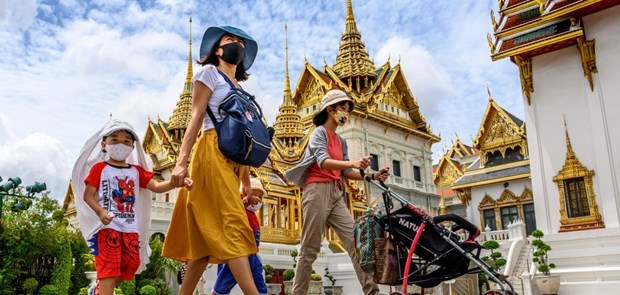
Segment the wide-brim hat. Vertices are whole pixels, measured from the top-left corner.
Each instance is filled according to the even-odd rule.
[[[321,102],[321,109],[313,116],[315,117],[319,115],[329,106],[345,101],[349,102],[351,104],[350,111],[353,111],[354,101],[348,96],[346,92],[336,89],[334,89],[329,91],[322,97]]]
[[[259,197],[263,197],[267,196],[267,193],[263,186],[262,182],[257,178],[253,177],[250,177],[250,183],[251,189],[261,191],[262,195]],[[240,190],[240,192],[243,187],[243,185],[241,185]]]
[[[228,33],[244,39],[245,53],[243,60],[243,66],[246,71],[251,67],[257,54],[258,48],[257,42],[244,31],[238,28],[226,25],[218,26],[209,27],[204,33],[200,49],[200,58],[206,56],[213,47],[220,41],[224,34]]]

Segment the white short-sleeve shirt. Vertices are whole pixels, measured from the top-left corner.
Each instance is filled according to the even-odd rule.
[[[221,116],[217,111],[219,105],[231,90],[230,85],[225,80],[214,65],[208,64],[204,66],[193,76],[192,81],[194,84],[199,81],[205,84],[212,92],[208,105],[211,109],[217,121],[223,120],[224,111]],[[209,115],[205,113],[202,130],[205,131],[215,127]]]

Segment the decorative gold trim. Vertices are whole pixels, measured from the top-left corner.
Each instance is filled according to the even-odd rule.
[[[529,204],[533,204],[533,195],[531,190],[526,187],[518,198],[513,192],[505,188],[500,197],[496,202],[490,195],[486,194],[479,204],[478,209],[480,216],[480,221],[483,228],[485,227],[484,220],[484,211],[490,209],[494,209],[496,226],[497,229],[501,229],[501,208],[516,206],[517,208],[518,218],[524,220],[525,218],[523,206]]]
[[[600,213],[599,213],[593,186],[593,181],[592,179],[595,174],[595,170],[588,170],[578,159],[572,148],[571,143],[566,123],[564,119],[564,125],[566,137],[566,158],[563,167],[553,179],[556,183],[558,187],[561,217],[560,220],[560,232],[592,229],[605,227]],[[566,189],[564,186],[564,180],[583,178],[585,186],[586,195],[589,207],[589,216],[569,217],[566,200]]]
[[[469,187],[464,187],[464,188],[457,190],[453,188],[462,204],[468,207],[471,200],[471,188]]]
[[[594,0],[592,1],[587,1],[574,5],[570,5],[563,7],[558,10],[551,12],[547,14],[542,14],[538,19],[528,23],[517,26],[501,32],[499,32],[494,36],[497,38],[502,38],[508,36],[514,35],[532,28],[544,25],[552,21],[569,15],[576,10],[581,9],[589,5],[594,4],[602,0]],[[512,14],[523,9],[529,5],[518,5],[519,9],[515,9],[511,8],[507,10],[503,11],[499,11],[500,16],[507,17]],[[536,2],[524,2],[524,4],[531,4]]]
[[[509,205],[513,205],[517,203],[519,199],[517,198],[513,192],[508,189],[504,189],[504,190],[501,195],[497,202],[497,206],[502,207]]]
[[[497,204],[497,203],[492,197],[487,194],[485,194],[485,195],[478,206],[478,209],[481,210],[492,208],[494,208]]]
[[[533,43],[519,47],[516,47],[500,54],[492,55],[492,60],[495,61],[511,56],[515,56],[537,49],[545,47],[549,45],[572,39],[583,35],[583,29],[579,29],[577,30],[571,31],[558,35],[553,36],[547,39],[542,39]]]
[[[530,92],[534,92],[533,83],[532,62],[530,58],[524,60],[518,56],[514,56],[514,62],[518,65],[519,71],[522,90],[523,93],[526,97],[529,106],[531,104],[531,97]]]
[[[524,203],[532,203],[534,202],[532,190],[526,187],[523,191],[519,197],[520,201]]]
[[[581,3],[569,5],[557,10],[541,16],[541,19],[544,20],[556,19],[565,16],[569,15],[573,12],[577,10],[581,9],[592,4],[595,4],[599,2],[605,1],[607,0],[588,0],[590,1],[585,1]]]
[[[437,186],[441,187],[445,186],[449,187],[451,185],[459,178],[464,174],[452,161],[445,153],[437,166],[437,170],[434,174],[434,182]]]
[[[504,158],[507,150],[506,149],[520,147],[520,153],[524,158],[528,158],[528,150],[525,132],[525,127],[524,123],[518,126],[510,116],[493,99],[489,92],[489,102],[486,109],[476,138],[473,142],[474,147],[480,151],[480,160],[481,166],[485,166],[488,160],[487,154],[499,151]]]
[[[499,13],[505,15],[513,14],[513,13],[524,9],[531,6],[534,6],[535,2],[531,1],[526,1],[511,7],[504,10],[503,11],[500,5],[499,12]]]
[[[586,40],[582,37],[577,38],[578,46],[580,53],[584,74],[587,78],[592,92],[594,90],[593,86],[593,82],[592,73],[596,73],[598,72],[596,64],[595,39],[591,40]]]
[[[492,36],[489,32],[487,35],[487,39],[488,45],[492,56],[495,52],[496,48],[495,43],[492,39]]]
[[[496,31],[498,27],[498,24],[495,17],[493,9],[491,9],[490,14],[491,21],[493,26],[493,30]]]
[[[548,1],[546,0],[536,0],[534,1],[538,4],[540,13],[542,16],[545,10],[545,3]]]

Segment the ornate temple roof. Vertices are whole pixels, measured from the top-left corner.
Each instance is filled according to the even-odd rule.
[[[526,138],[526,133],[525,124],[523,121],[502,108],[490,95],[489,100],[478,132],[474,142],[474,148],[478,149],[482,153],[488,152],[489,148],[493,148],[498,144],[497,140],[501,141],[501,145],[510,145],[515,143],[524,141]]]
[[[66,217],[76,214],[76,210],[74,202],[74,193],[73,189],[72,180],[70,180],[68,186],[66,194],[63,202],[62,209]]]
[[[489,45],[491,49],[492,59],[496,60],[508,57],[516,57],[523,59],[553,51],[577,44],[577,39],[584,36],[583,26],[579,18],[595,12],[620,4],[620,0],[499,0],[499,23],[495,18],[493,11],[491,11],[491,19],[493,26],[495,40],[488,36]]]
[[[351,80],[348,78],[372,78],[376,77],[375,67],[370,58],[361,39],[361,34],[357,28],[352,6],[351,0],[347,0],[347,8],[345,30],[342,35],[339,52],[337,55],[336,61],[333,66],[333,70],[341,80]]]
[[[489,90],[489,99],[486,110],[472,148],[479,156],[471,163],[463,164],[468,166],[462,168],[463,174],[452,185],[452,189],[459,190],[470,187],[529,177],[530,173],[525,125],[523,121],[505,110],[493,99]],[[463,196],[459,196],[464,203],[468,200]],[[502,154],[500,159],[492,158],[499,154]]]

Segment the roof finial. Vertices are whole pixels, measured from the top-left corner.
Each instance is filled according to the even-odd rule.
[[[109,121],[110,119],[111,121],[113,116],[111,112],[109,115]]]
[[[355,27],[355,22],[352,5],[352,1],[351,0],[347,0],[347,13],[346,17],[347,25],[349,25],[349,21],[354,22],[352,23]]]
[[[186,77],[185,82],[185,86],[184,91],[191,91],[188,85],[191,84],[191,80],[193,75],[192,60],[192,19],[190,16],[189,21],[189,47],[188,64]]]
[[[489,83],[487,81],[487,90],[489,101],[493,101],[493,98],[491,94]]]
[[[288,30],[287,25],[286,23],[284,27],[285,31],[285,78],[284,99],[284,105],[292,105],[292,100],[290,84],[288,58]]]

